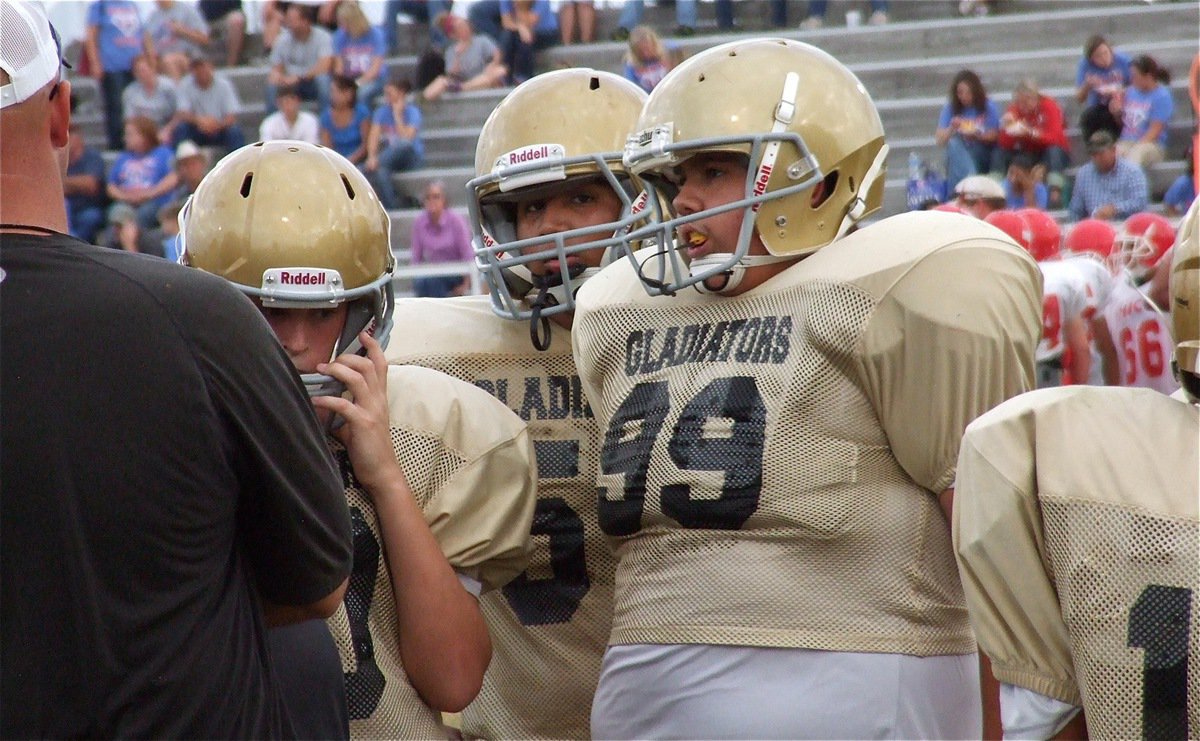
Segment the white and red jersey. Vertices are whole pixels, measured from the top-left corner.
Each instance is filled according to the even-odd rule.
[[[1157,310],[1134,284],[1127,273],[1123,273],[1116,281],[1107,306],[1103,312],[1117,355],[1119,385],[1150,388],[1171,395],[1180,388],[1169,366],[1174,346],[1168,317]]]
[[[1088,306],[1087,283],[1083,275],[1073,264],[1060,260],[1037,263],[1043,275],[1043,326],[1042,337],[1036,351],[1036,362],[1062,361],[1066,346],[1063,327],[1070,319],[1084,316]]]
[[[1063,261],[1075,267],[1084,278],[1087,290],[1087,301],[1084,312],[1084,318],[1087,323],[1088,337],[1092,360],[1087,384],[1092,385],[1104,385],[1101,357],[1096,347],[1091,326],[1092,320],[1101,314],[1107,305],[1114,283],[1113,275],[1102,261],[1088,253],[1064,257]]]

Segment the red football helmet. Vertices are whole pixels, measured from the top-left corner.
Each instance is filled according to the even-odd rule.
[[[1055,219],[1046,212],[1036,208],[1024,208],[1018,210],[1017,214],[1023,217],[1029,226],[1031,234],[1031,242],[1029,250],[1034,259],[1039,262],[1060,258],[1061,246],[1061,228]]]
[[[1125,266],[1138,281],[1143,280],[1175,241],[1175,230],[1169,221],[1163,216],[1148,212],[1140,212],[1129,217],[1124,223],[1115,241],[1114,258],[1121,265]]]
[[[987,215],[984,220],[988,223],[1000,229],[1013,239],[1025,250],[1032,253],[1031,247],[1033,237],[1031,228],[1025,218],[1018,212],[1011,210],[998,210]]]
[[[1110,223],[1099,219],[1089,218],[1077,222],[1068,233],[1065,240],[1065,250],[1075,254],[1090,254],[1099,258],[1112,269],[1114,268],[1111,258],[1113,252],[1117,231]]]

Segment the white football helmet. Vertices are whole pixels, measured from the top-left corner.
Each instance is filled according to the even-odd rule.
[[[533,276],[526,266],[532,261],[556,259],[566,267],[568,256],[598,249],[606,250],[601,267],[620,257],[623,236],[641,216],[645,200],[622,163],[622,146],[635,124],[646,95],[639,87],[616,74],[578,67],[541,74],[518,86],[495,108],[481,129],[475,160],[476,177],[468,183],[468,203],[477,263],[489,280],[494,312],[503,317],[530,321],[535,347],[548,342],[545,317],[573,310],[576,291],[600,269],[570,270],[543,278]],[[516,235],[516,201],[559,190],[566,181],[577,178],[600,179],[612,188],[623,206],[616,221],[518,241]],[[588,238],[583,243],[567,245],[567,241],[583,236]]]
[[[323,308],[350,303],[345,326],[331,356],[364,352],[357,335],[366,328],[385,347],[392,324],[394,259],[390,246],[390,219],[367,180],[357,168],[334,150],[298,141],[280,140],[247,145],[226,156],[206,175],[180,214],[181,262],[224,278],[264,305],[280,308]],[[338,395],[344,390],[341,383],[324,374],[301,374],[310,395]]]
[[[703,291],[703,281],[718,274],[729,275],[722,292],[734,290],[747,266],[797,258],[826,246],[881,206],[886,170],[887,147],[879,115],[866,89],[853,73],[827,53],[811,45],[787,39],[763,38],[733,41],[696,54],[671,71],[652,91],[625,149],[625,164],[653,195],[669,203],[673,194],[670,173],[689,157],[702,152],[733,152],[749,158],[743,199],[720,207],[683,216],[674,213],[626,235],[626,250],[650,294],[670,294],[692,284]],[[685,224],[731,210],[742,210],[743,224],[735,252],[708,256],[690,265],[675,244],[676,229]],[[654,258],[634,257],[634,248],[653,239],[661,248]],[[747,254],[755,228],[770,255],[753,257]],[[814,201],[813,190],[824,182],[825,194]]]

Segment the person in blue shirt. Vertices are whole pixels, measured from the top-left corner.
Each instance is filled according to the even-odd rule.
[[[319,135],[321,144],[336,151],[358,166],[365,161],[367,153],[367,143],[371,121],[371,112],[368,106],[358,100],[356,83],[351,78],[335,74],[331,82],[331,95],[330,106],[321,112],[319,119]]]
[[[155,125],[148,117],[134,116],[124,126],[125,149],[117,158],[112,168],[107,186],[107,194],[115,203],[122,203],[134,208],[141,226],[148,229],[157,227],[157,210],[167,203],[178,183],[178,176],[174,169],[173,153],[169,147],[160,143]]]
[[[368,137],[366,161],[362,168],[386,209],[395,209],[400,206],[392,179],[393,173],[420,168],[423,163],[423,143],[420,138],[421,116],[420,109],[408,99],[412,83],[405,77],[398,75],[389,79],[383,91],[387,102],[374,111]]]
[[[107,205],[105,164],[101,153],[88,145],[79,124],[72,120],[68,148],[68,164],[64,186],[65,199],[71,235],[92,244],[106,221],[105,209]]]
[[[1174,104],[1169,88],[1170,74],[1152,57],[1142,54],[1131,63],[1131,84],[1119,101],[1123,128],[1117,142],[1118,153],[1141,167],[1147,168],[1164,160],[1168,131],[1168,125],[1174,109]]]
[[[133,81],[132,67],[134,58],[143,50],[143,26],[138,4],[132,0],[99,0],[88,6],[87,31],[84,46],[89,74],[100,82],[103,96],[108,150],[118,150],[122,147],[124,119],[122,93]]]
[[[1038,163],[1032,154],[1025,152],[1021,152],[1014,155],[1010,161],[1003,185],[1005,193],[1006,207],[1013,210],[1024,208],[1035,208],[1046,210],[1048,206],[1049,194],[1046,184],[1041,180],[1046,168]]]
[[[940,113],[935,136],[938,145],[946,147],[947,191],[952,192],[959,181],[968,176],[988,173],[999,132],[1000,115],[997,106],[990,100],[978,75],[972,70],[962,69],[954,77],[949,88],[948,99]]]
[[[1196,198],[1196,179],[1194,173],[1186,173],[1178,177],[1167,190],[1163,197],[1163,204],[1167,215],[1178,216],[1185,214]]]
[[[337,10],[338,29],[333,33],[333,73],[352,78],[357,84],[359,97],[369,106],[382,91],[383,81],[387,79],[385,59],[388,50],[383,31],[371,25],[358,3],[339,3]]]
[[[1130,57],[1115,50],[1105,36],[1096,33],[1088,39],[1084,47],[1084,53],[1078,64],[1076,79],[1076,100],[1084,106],[1079,123],[1083,140],[1087,141],[1095,131],[1102,129],[1109,131],[1115,139],[1121,132],[1121,123],[1111,112],[1110,103],[1114,96],[1120,94],[1131,82]]]
[[[504,61],[509,70],[509,83],[516,86],[534,76],[537,52],[559,42],[558,22],[549,0],[500,0],[502,33],[500,45],[504,53]]]

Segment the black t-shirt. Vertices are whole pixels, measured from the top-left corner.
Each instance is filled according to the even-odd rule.
[[[333,635],[324,620],[310,620],[294,624],[271,628],[268,633],[273,669],[279,680],[281,695],[297,739],[314,739],[333,741],[349,738],[349,711],[341,660]]]
[[[290,733],[271,671],[259,597],[284,605],[308,604],[329,594],[349,573],[352,537],[342,484],[299,378],[257,309],[226,281],[161,260],[87,245],[76,239],[7,233],[0,236],[0,644],[0,732],[5,737],[274,737]]]

